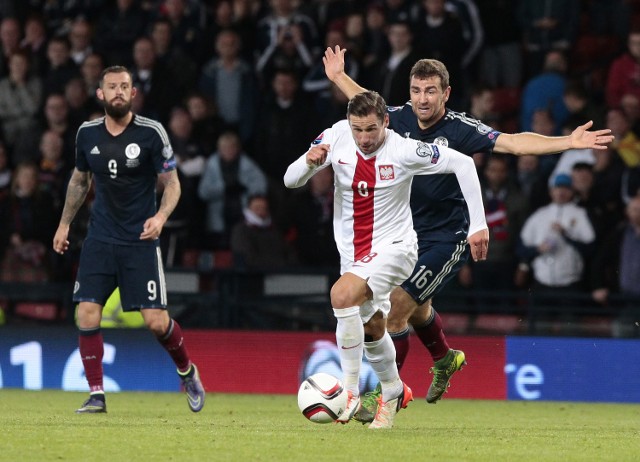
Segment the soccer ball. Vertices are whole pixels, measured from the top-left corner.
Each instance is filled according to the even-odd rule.
[[[312,375],[301,383],[298,393],[298,406],[303,415],[309,420],[315,423],[328,423],[333,422],[339,417],[346,407],[348,393],[344,388],[342,382],[334,376],[320,372]]]

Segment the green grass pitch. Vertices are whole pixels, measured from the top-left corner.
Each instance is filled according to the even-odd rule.
[[[57,391],[33,391],[2,389],[0,393],[0,461],[107,461],[111,462],[166,461],[403,461],[490,461],[613,461],[620,462],[640,460],[640,405],[454,400],[445,400],[430,406],[421,397],[400,413],[392,430],[373,431],[355,421],[347,425],[310,423],[300,414],[294,396],[209,394],[205,408],[198,415],[189,412],[185,397],[176,393],[116,393],[108,395],[108,415],[75,415],[74,410],[87,398],[85,394]]]

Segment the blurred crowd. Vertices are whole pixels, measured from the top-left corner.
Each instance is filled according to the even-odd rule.
[[[566,134],[591,119],[595,129],[610,127],[617,139],[606,151],[569,151],[549,156],[475,156],[491,235],[489,261],[466,266],[458,281],[465,287],[514,289],[532,287],[587,291],[604,304],[610,292],[640,293],[640,0],[6,0],[0,3],[0,281],[72,281],[91,206],[89,199],[72,227],[70,251],[64,256],[54,255],[50,247],[74,161],[74,138],[80,123],[103,115],[95,94],[101,70],[109,65],[126,65],[138,90],[133,111],[164,123],[177,158],[183,193],[177,209],[165,226],[161,240],[167,267],[198,266],[209,270],[214,263],[202,257],[228,252],[237,268],[271,269],[297,266],[337,269],[338,257],[332,237],[332,171],[315,175],[306,188],[293,192],[285,190],[281,180],[287,166],[303,153],[319,132],[345,116],[347,99],[324,76],[322,51],[337,44],[347,49],[346,72],[362,86],[380,92],[389,105],[403,105],[408,99],[409,72],[416,60],[426,57],[442,60],[450,71],[452,91],[449,107],[475,117],[503,132],[531,131],[547,135]]]

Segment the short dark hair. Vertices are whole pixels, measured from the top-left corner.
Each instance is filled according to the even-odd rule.
[[[410,78],[425,79],[432,77],[439,77],[441,81],[441,88],[444,92],[450,83],[449,73],[445,65],[441,61],[434,59],[421,59],[415,63],[410,72]]]
[[[380,120],[384,120],[387,110],[387,106],[383,97],[374,91],[368,91],[356,94],[349,102],[347,106],[347,119],[351,116],[361,117],[365,117],[374,112],[379,119]]]
[[[99,83],[101,89],[103,85],[104,78],[107,74],[114,73],[127,73],[133,83],[133,77],[131,72],[125,66],[117,65],[113,65],[115,66],[110,66],[104,69],[101,73]]]

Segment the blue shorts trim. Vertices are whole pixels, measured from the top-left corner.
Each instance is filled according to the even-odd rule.
[[[436,242],[423,245],[420,249],[417,263],[411,275],[401,286],[420,306],[440,292],[451,279],[458,273],[469,257],[470,252],[466,240],[458,242]]]

